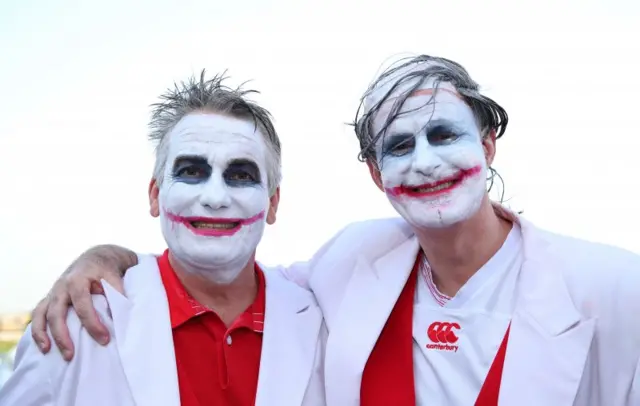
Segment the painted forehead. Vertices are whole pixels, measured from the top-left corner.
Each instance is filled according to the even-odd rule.
[[[462,132],[479,134],[479,128],[472,110],[457,92],[454,86],[449,83],[440,83],[436,91],[433,81],[428,81],[410,95],[403,104],[395,117],[390,117],[394,109],[399,96],[408,91],[415,85],[415,80],[412,84],[402,85],[401,88],[391,94],[379,109],[373,118],[373,128],[376,133],[380,131],[387,125],[385,134],[397,132],[408,133],[416,135],[421,133],[431,122],[447,123],[452,127],[456,127]],[[381,100],[387,92],[382,89],[374,92],[372,96]],[[392,122],[388,123],[391,118]]]
[[[241,119],[217,113],[203,113],[191,113],[179,121],[169,134],[169,159],[173,160],[180,155],[198,155],[211,162],[216,161],[243,158],[251,158],[261,164],[266,164],[266,146],[264,136],[251,119]]]

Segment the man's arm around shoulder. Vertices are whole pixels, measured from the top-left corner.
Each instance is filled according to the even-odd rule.
[[[351,227],[352,223],[343,228],[327,241],[313,256],[309,261],[305,261],[295,262],[288,266],[262,267],[268,271],[277,271],[286,279],[297,284],[306,290],[310,290],[309,283],[313,272],[314,266],[313,266],[316,261],[326,255],[327,252],[334,247],[337,240],[343,235],[344,231]]]
[[[0,406],[44,406],[73,405],[73,392],[77,389],[68,386],[73,382],[66,382],[65,376],[70,373],[69,369],[78,368],[81,364],[81,350],[69,363],[64,359],[60,349],[54,346],[47,354],[43,354],[31,336],[31,324],[26,330],[18,345],[13,374],[0,390]],[[66,320],[69,330],[70,339],[81,347],[80,343],[83,332],[87,337],[84,341],[106,351],[106,349],[88,338],[88,333],[83,328],[79,318],[73,309],[71,309]],[[107,301],[102,295],[92,295],[93,303],[108,329],[112,330],[112,323],[107,314]],[[51,335],[50,329],[47,334]]]
[[[303,403],[303,406],[326,406],[325,380],[324,376],[325,364],[325,359],[326,345],[328,337],[328,330],[325,321],[323,320],[320,328],[313,369],[312,372]]]

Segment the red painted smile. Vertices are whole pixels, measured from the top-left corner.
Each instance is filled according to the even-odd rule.
[[[479,165],[475,167],[461,171],[455,175],[448,178],[442,179],[436,182],[419,185],[402,185],[391,188],[386,188],[386,192],[391,196],[398,197],[398,196],[419,197],[431,197],[449,193],[458,186],[466,179],[480,173],[483,167]]]
[[[203,236],[212,237],[231,236],[240,230],[243,226],[252,224],[264,218],[265,212],[263,211],[252,217],[244,219],[230,218],[218,218],[196,217],[183,217],[169,212],[165,212],[168,219],[173,222],[183,224],[195,234]]]

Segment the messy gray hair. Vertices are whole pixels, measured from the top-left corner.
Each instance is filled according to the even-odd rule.
[[[375,146],[395,119],[404,114],[401,110],[406,100],[426,82],[433,80],[434,93],[426,104],[432,103],[440,83],[450,83],[472,110],[480,128],[482,137],[487,136],[491,130],[496,130],[496,138],[500,138],[505,133],[508,122],[508,116],[506,110],[490,98],[481,94],[479,85],[471,77],[465,68],[458,63],[445,58],[426,55],[420,55],[414,57],[402,58],[387,69],[369,86],[362,97],[353,124],[360,146],[359,160],[371,162],[377,166]],[[394,101],[391,110],[380,130],[376,132],[373,129],[373,121],[382,106],[392,97]],[[373,93],[379,91],[384,85],[388,86],[388,90],[382,97],[372,101]],[[494,168],[489,168],[490,190],[495,176],[502,180]],[[406,89],[398,94],[400,88]]]
[[[153,175],[156,182],[161,183],[167,160],[168,135],[178,122],[188,114],[200,111],[227,114],[235,118],[252,120],[256,128],[263,134],[267,149],[267,177],[270,194],[274,193],[280,183],[281,177],[281,147],[278,135],[272,122],[272,117],[268,110],[247,99],[247,95],[260,93],[255,90],[244,90],[241,85],[236,88],[232,88],[223,84],[227,77],[226,72],[216,75],[210,79],[205,79],[205,70],[202,70],[199,78],[192,76],[186,81],[177,83],[160,96],[160,102],[152,104],[152,115],[149,124],[150,131],[149,138],[156,146],[156,161]]]

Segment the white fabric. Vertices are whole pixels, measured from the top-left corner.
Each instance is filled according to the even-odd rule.
[[[125,278],[126,298],[103,281],[106,297],[94,295],[94,305],[111,332],[112,341],[104,347],[95,342],[82,327],[75,313],[70,313],[68,323],[75,348],[75,356],[70,363],[65,362],[55,346],[48,355],[42,355],[31,338],[30,327],[20,342],[13,376],[0,390],[0,406],[179,406],[180,400],[171,326],[165,290],[160,277],[156,259],[149,256],[141,256],[139,265],[129,270]],[[324,396],[323,363],[326,332],[321,313],[311,293],[285,280],[276,274],[266,273],[266,313],[256,406],[325,406]]]
[[[519,278],[500,395],[500,405],[509,406],[636,406],[640,405],[640,322],[640,256],[621,249],[546,232],[496,205],[497,212],[520,221],[523,241],[523,263]],[[330,333],[327,343],[325,365],[326,395],[328,405],[358,406],[362,373],[370,353],[409,275],[419,248],[417,239],[405,221],[395,218],[361,222],[349,225],[323,246],[310,262],[300,263],[278,270],[297,283],[311,287],[323,312]]]
[[[479,269],[448,303],[442,306],[436,300],[429,289],[425,278],[418,278],[413,319],[414,353],[414,375],[416,390],[416,400],[419,405],[437,405],[462,406],[473,405],[504,336],[509,322],[512,316],[517,277],[522,266],[522,242],[520,227],[515,224],[500,250],[484,266]],[[448,344],[446,349],[442,349],[427,336],[428,327],[435,322],[459,323],[460,329],[453,330],[459,340],[452,344]]]

